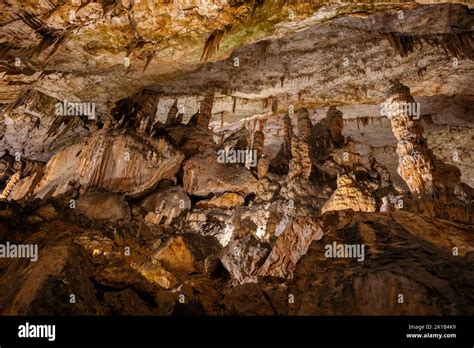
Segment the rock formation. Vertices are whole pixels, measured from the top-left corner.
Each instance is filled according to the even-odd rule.
[[[387,98],[383,107],[386,108],[387,117],[390,119],[393,132],[398,142],[397,147],[397,153],[399,157],[399,161],[398,172],[407,184],[411,192],[431,194],[434,190],[435,180],[435,166],[432,157],[427,148],[426,141],[422,136],[423,128],[420,123],[415,114],[409,111],[416,109],[416,102],[410,93],[410,89],[406,86],[398,82],[391,82],[387,92]]]
[[[376,211],[376,204],[374,198],[362,188],[357,186],[355,178],[348,175],[340,175],[337,180],[337,188],[329,199],[325,203],[321,209],[322,213],[333,210],[338,210],[351,209],[355,211],[372,212]]]
[[[89,1],[9,1],[1,4],[0,81],[0,314],[7,315],[404,315],[473,315],[474,191],[472,105],[473,39],[473,8],[469,1],[353,2],[233,0],[229,1]],[[23,244],[34,246],[25,257],[13,257],[10,251]]]

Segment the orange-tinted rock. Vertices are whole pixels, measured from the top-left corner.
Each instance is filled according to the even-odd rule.
[[[208,200],[202,200],[197,203],[195,207],[202,208],[216,208],[229,209],[234,208],[243,204],[244,202],[244,198],[236,193],[224,193],[223,195],[212,198]]]
[[[322,224],[312,217],[299,218],[291,222],[277,240],[265,262],[259,271],[259,275],[264,276],[271,276],[283,278],[292,278],[296,265],[299,260],[307,251],[312,241],[321,239],[323,235]]]
[[[177,236],[172,238],[171,238],[162,245],[159,248],[153,255],[153,259],[161,262],[168,270],[173,271],[189,273],[193,272],[195,269],[195,259],[193,254],[181,236]]]
[[[376,203],[374,198],[362,187],[358,187],[354,178],[348,175],[340,175],[337,180],[337,188],[330,198],[325,203],[321,209],[322,213],[333,210],[340,210],[351,209],[355,211],[373,212],[376,211]]]

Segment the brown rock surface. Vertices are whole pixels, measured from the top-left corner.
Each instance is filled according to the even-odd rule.
[[[153,255],[153,259],[161,262],[167,269],[180,272],[192,273],[195,269],[195,258],[192,252],[187,245],[185,241],[181,236],[176,236],[178,237],[171,238],[162,245],[159,248]]]
[[[76,203],[75,211],[93,220],[115,221],[130,218],[130,209],[127,203],[118,195],[112,192],[100,191],[93,191],[82,194],[77,200]]]
[[[333,210],[338,210],[351,209],[355,211],[373,212],[376,211],[376,203],[374,198],[362,188],[357,186],[355,179],[349,175],[340,175],[337,180],[337,188],[329,199],[326,201],[321,209],[322,213]]]
[[[309,217],[297,219],[291,222],[283,232],[276,242],[267,258],[259,271],[259,275],[266,276],[271,276],[292,279],[294,270],[298,261],[307,251],[311,243],[322,238],[324,232],[320,223],[313,218]]]
[[[211,193],[217,194],[221,193],[230,192],[246,194],[256,191],[257,184],[257,180],[250,171],[241,165],[234,165],[221,163],[217,162],[217,153],[208,156],[198,155],[191,158],[184,163],[183,169],[184,173],[183,182],[183,186],[186,192],[198,196],[206,196]]]

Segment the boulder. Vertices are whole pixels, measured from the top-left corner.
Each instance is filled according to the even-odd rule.
[[[161,262],[168,270],[172,271],[188,273],[192,273],[195,269],[195,258],[192,252],[186,243],[182,236],[177,236],[169,239],[159,247],[157,251],[153,254],[152,258],[157,261]]]
[[[145,222],[148,224],[159,224],[164,220],[164,225],[169,225],[175,217],[180,216],[185,211],[191,209],[191,202],[187,194],[186,194],[181,186],[174,186],[162,189],[148,196],[141,202],[139,206],[145,213]]]
[[[267,256],[269,252],[269,248],[265,243],[261,243],[251,235],[248,235],[243,238],[231,241],[222,250],[219,254],[219,259],[225,268],[236,282],[240,284],[257,281],[257,272]]]
[[[57,196],[67,192],[72,188],[72,184],[78,184],[84,188],[102,188],[112,192],[125,193],[131,197],[139,197],[154,189],[161,180],[173,178],[181,166],[184,155],[164,139],[158,139],[152,138],[147,142],[133,131],[123,131],[108,129],[101,129],[89,137],[75,144],[65,147],[51,158],[44,169],[44,175],[34,188],[34,197],[41,198],[49,196]]]
[[[217,153],[206,155],[196,155],[185,162],[183,169],[183,185],[186,192],[193,195],[200,196],[206,196],[210,194],[220,194],[228,192],[240,193],[244,195],[255,192],[258,185],[257,180],[250,170],[246,169],[243,165],[219,163],[217,160]]]
[[[234,193],[225,193],[220,196],[214,197],[208,200],[202,200],[197,203],[195,207],[202,208],[214,208],[229,209],[234,208],[243,204],[244,202],[244,198],[238,194]]]
[[[253,283],[248,283],[235,286],[225,298],[225,309],[227,315],[255,315],[259,316],[266,315],[275,315],[274,310],[257,284]]]
[[[92,220],[116,221],[125,219],[129,219],[131,215],[129,206],[119,195],[111,192],[99,191],[92,191],[81,195],[76,202],[76,212],[85,216]]]
[[[259,271],[259,275],[264,276],[272,276],[284,278],[292,278],[296,265],[299,260],[307,251],[312,241],[321,239],[323,235],[322,225],[315,218],[309,217],[304,217],[296,219],[290,223],[279,237],[265,262]]]

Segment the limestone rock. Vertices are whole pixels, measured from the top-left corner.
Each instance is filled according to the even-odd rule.
[[[153,255],[153,259],[161,262],[168,270],[173,271],[179,272],[192,273],[195,269],[195,257],[183,238],[184,237],[179,236],[171,238],[159,247],[159,248]]]
[[[217,160],[217,154],[207,156],[199,155],[193,157],[186,161],[183,167],[184,174],[183,179],[183,187],[187,193],[198,196],[206,196],[211,193],[218,194],[228,192],[241,193],[245,195],[256,191],[257,185],[257,180],[250,171],[241,165],[235,165],[220,163]]]
[[[112,192],[98,191],[93,191],[82,194],[78,199],[77,198],[75,212],[83,215],[93,220],[115,221],[125,219],[129,219],[131,215],[129,206],[120,196]]]
[[[117,292],[108,292],[104,294],[104,300],[107,305],[110,309],[112,315],[127,316],[142,316],[153,315],[157,314],[151,309],[153,308],[148,307],[146,302],[141,298],[134,291],[129,289],[127,289]]]
[[[240,284],[245,283],[257,281],[257,276],[258,270],[268,255],[269,250],[263,243],[259,243],[253,236],[249,235],[239,239],[231,241],[219,254],[219,258],[223,265],[235,281]]]
[[[472,234],[460,224],[453,224],[448,221],[400,211],[390,213],[334,212],[323,215],[325,233],[320,241],[312,243],[308,251],[298,264],[294,275],[296,287],[292,289],[295,296],[295,305],[289,309],[291,315],[406,315],[410,313],[420,313],[424,315],[469,315],[473,313],[472,307],[464,305],[470,296],[468,289],[473,283],[469,254],[472,249]],[[335,242],[339,245],[364,246],[364,261],[358,261],[356,257],[347,254],[343,257],[327,257],[326,250]],[[453,256],[453,245],[459,246],[459,256]],[[403,303],[399,303],[400,295],[403,295]]]
[[[177,281],[175,277],[169,272],[164,269],[161,265],[154,263],[148,263],[144,264],[135,266],[135,269],[146,278],[149,282],[154,284],[162,288],[167,289],[173,288],[177,285]]]
[[[357,186],[354,178],[349,175],[341,175],[337,180],[337,188],[332,195],[326,202],[321,209],[322,213],[333,210],[338,210],[351,209],[355,211],[373,212],[376,211],[376,203],[374,198],[363,188]]]
[[[10,286],[0,288],[0,314],[5,315],[69,315],[73,314],[94,315],[103,313],[103,308],[96,298],[94,286],[90,279],[93,267],[83,249],[72,243],[70,239],[63,240],[49,241],[48,245],[40,250],[38,261],[26,263],[20,259],[12,261],[2,274],[2,282]],[[75,294],[76,305],[70,305],[70,294]]]
[[[234,208],[243,204],[244,202],[244,198],[236,193],[224,193],[223,195],[212,198],[208,200],[202,200],[198,202],[196,206],[199,208],[216,208],[229,209]]]
[[[307,251],[312,241],[321,239],[323,235],[322,225],[314,218],[308,217],[297,219],[291,222],[277,240],[264,264],[259,271],[259,275],[264,276],[271,276],[285,278],[292,278],[297,262]]]
[[[113,192],[124,193],[132,197],[140,196],[154,188],[163,179],[172,178],[177,172],[184,157],[180,152],[175,149],[164,139],[154,139],[148,144],[132,133],[124,134],[109,130],[102,130],[80,143],[67,147],[55,155],[46,166],[44,176],[35,188],[34,193],[35,197],[42,198],[46,196],[55,196],[68,192],[71,182],[75,182],[86,188],[103,188]]]
[[[225,299],[226,315],[253,315],[262,316],[275,314],[270,304],[262,291],[256,283],[247,283],[246,284],[238,285],[232,289]]]
[[[159,224],[164,220],[164,225],[169,225],[175,217],[179,216],[184,212],[191,208],[191,203],[189,198],[181,186],[173,186],[160,190],[146,197],[139,205],[146,213],[145,218],[145,222],[149,224]]]

